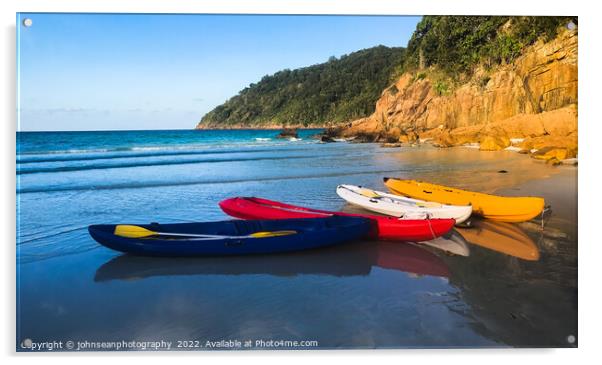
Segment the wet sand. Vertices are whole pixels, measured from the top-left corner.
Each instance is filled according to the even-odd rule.
[[[479,318],[480,325],[476,330],[483,333],[493,333],[506,342],[518,346],[576,346],[577,314],[577,166],[563,166],[551,167],[540,161],[535,161],[522,155],[514,159],[491,164],[486,171],[473,174],[465,172],[452,173],[445,177],[445,181],[457,181],[456,186],[508,196],[542,196],[551,209],[543,218],[544,228],[540,225],[541,219],[511,225],[525,232],[534,242],[539,252],[539,260],[530,262],[509,255],[500,255],[476,245],[472,244],[470,262],[479,264],[462,265],[457,258],[448,257],[446,261],[452,270],[451,283],[461,289],[463,298],[471,305],[474,312],[470,315]],[[498,172],[505,169],[507,173]]]
[[[427,148],[403,155],[404,159],[423,157],[449,167],[439,171],[416,171],[398,175],[404,178],[428,181],[470,190],[508,196],[543,196],[550,211],[529,222],[510,224],[473,219],[476,227],[469,229],[456,229],[469,242],[470,256],[440,255],[450,269],[450,284],[460,289],[460,297],[472,307],[470,312],[457,311],[477,322],[473,329],[485,336],[518,347],[569,347],[577,345],[577,166],[552,166],[511,151],[493,152],[480,152],[462,147],[435,149]],[[469,168],[456,169],[456,162],[469,163]],[[347,206],[346,210],[360,212],[358,208]],[[428,247],[430,251],[440,254],[441,251]]]
[[[69,340],[213,340],[257,339],[318,340],[320,348],[477,347],[573,347],[568,337],[576,334],[577,308],[576,166],[553,167],[513,152],[481,152],[467,148],[438,149],[429,147],[386,149],[373,145],[307,143],[302,145],[268,146],[257,152],[232,152],[233,157],[220,155],[221,162],[180,163],[188,157],[173,156],[174,163],[144,166],[66,171],[23,175],[21,179],[18,262],[18,343],[26,337],[36,341]],[[385,176],[419,179],[470,189],[514,195],[542,195],[553,208],[542,232],[539,221],[507,225],[483,221],[469,232],[461,231],[469,256],[452,255],[435,247],[397,242],[356,242],[327,249],[278,255],[232,258],[162,259],[126,256],[96,244],[85,231],[88,224],[124,222],[175,222],[220,220],[229,218],[216,206],[220,200],[234,196],[255,196],[328,210],[352,209],[335,194],[337,184],[354,184],[385,190],[381,179]],[[41,192],[50,182],[61,188]]]

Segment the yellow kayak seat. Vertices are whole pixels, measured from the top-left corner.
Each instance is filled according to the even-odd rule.
[[[360,190],[359,188],[359,193],[364,196],[370,198],[377,198],[381,197],[379,194],[374,191],[370,189],[365,188],[361,188]]]

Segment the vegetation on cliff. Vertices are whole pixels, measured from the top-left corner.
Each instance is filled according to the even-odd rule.
[[[403,67],[397,67],[398,74],[409,70],[422,69],[435,66],[453,77],[471,72],[475,66],[482,65],[488,68],[504,63],[509,63],[515,60],[521,53],[523,49],[541,38],[546,42],[554,38],[562,26],[566,26],[570,22],[577,24],[577,17],[495,16],[425,16],[418,24],[408,44],[407,55]]]
[[[379,46],[342,56],[338,59],[332,56],[328,62],[294,70],[283,70],[269,76],[264,76],[257,84],[252,84],[223,104],[217,107],[203,117],[199,125],[208,128],[213,127],[279,125],[305,126],[320,125],[355,119],[369,115],[374,111],[375,103],[382,91],[390,82],[393,68],[403,62],[404,49]]]

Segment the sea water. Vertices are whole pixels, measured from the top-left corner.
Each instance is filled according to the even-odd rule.
[[[559,171],[512,152],[487,153],[461,148],[441,150],[430,147],[386,149],[376,144],[322,143],[312,137],[318,130],[301,130],[300,139],[278,139],[274,130],[206,131],[166,131],[78,132],[17,132],[17,342],[19,351],[23,343],[119,341],[172,341],[172,349],[214,349],[216,344],[258,343],[249,348],[281,348],[337,348],[458,347],[477,346],[575,346],[567,337],[576,335],[576,210],[557,222],[566,234],[552,239],[527,231],[541,252],[540,261],[526,261],[470,244],[470,257],[452,256],[436,249],[402,243],[356,242],[331,248],[295,253],[241,257],[185,258],[170,259],[135,257],[115,252],[96,243],[87,233],[87,225],[109,223],[174,223],[230,219],[219,209],[217,202],[232,196],[255,196],[328,210],[351,209],[334,193],[338,183],[362,185],[384,190],[382,176],[420,178],[493,192],[501,188],[512,189],[530,181],[556,175]],[[575,180],[576,172],[566,171],[569,180]],[[497,173],[501,166],[508,174]]]

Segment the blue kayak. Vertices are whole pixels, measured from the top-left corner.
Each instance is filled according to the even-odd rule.
[[[90,235],[99,243],[114,250],[137,255],[158,256],[205,256],[238,255],[270,253],[302,250],[335,245],[364,237],[370,232],[371,226],[370,220],[357,217],[332,216],[325,218],[313,218],[270,220],[234,220],[214,222],[171,224],[161,224],[155,223],[139,225],[93,225],[88,227]]]

